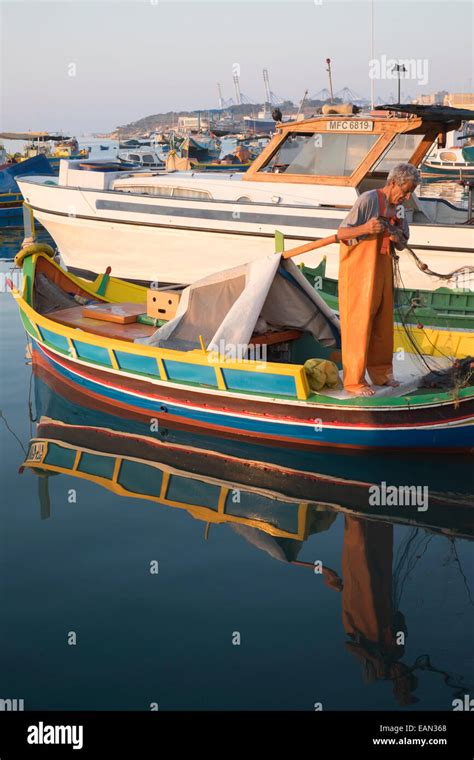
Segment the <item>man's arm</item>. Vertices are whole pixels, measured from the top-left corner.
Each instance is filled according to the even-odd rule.
[[[378,234],[384,230],[384,227],[377,217],[373,217],[367,222],[361,225],[356,226],[342,227],[338,228],[337,236],[340,241],[344,241],[356,238],[365,235],[369,235]]]

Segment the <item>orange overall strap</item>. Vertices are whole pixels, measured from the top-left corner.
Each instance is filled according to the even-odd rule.
[[[387,218],[386,213],[387,208],[386,203],[386,199],[385,195],[381,189],[377,189],[377,192],[379,204],[379,215],[383,217]],[[380,251],[380,253],[385,254],[390,254],[390,233],[386,229],[382,234],[382,241]],[[400,226],[400,221],[395,215],[391,215],[393,216],[387,217],[392,225]]]

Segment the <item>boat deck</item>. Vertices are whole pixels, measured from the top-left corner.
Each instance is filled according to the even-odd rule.
[[[48,314],[49,318],[63,325],[105,337],[132,342],[150,337],[156,331],[157,327],[136,322],[129,322],[125,324],[120,324],[84,315],[84,306],[80,305],[57,310]],[[302,332],[298,330],[283,330],[279,331],[270,331],[263,334],[252,336],[250,345],[274,345],[295,340],[302,336]],[[142,312],[145,314],[145,304]],[[114,304],[115,308],[121,304]]]
[[[137,339],[142,339],[150,337],[156,330],[156,327],[135,322],[124,324],[119,324],[83,316],[83,306],[79,305],[74,307],[58,310],[51,313],[47,316],[60,324],[112,339],[116,339],[133,342]]]

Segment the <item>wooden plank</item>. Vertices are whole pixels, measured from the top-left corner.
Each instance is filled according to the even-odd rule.
[[[83,307],[82,313],[83,317],[120,324],[126,324],[136,322],[136,317],[145,313],[145,304],[129,303],[108,303],[90,304]]]
[[[82,314],[83,306],[79,306],[56,311],[48,315],[48,318],[63,325],[81,330],[85,333],[90,333],[104,337],[117,339],[132,342],[138,338],[143,338],[151,336],[156,330],[154,326],[140,324],[136,322],[123,325],[85,317]]]
[[[269,332],[259,335],[253,335],[250,340],[250,345],[273,345],[278,343],[291,341],[299,338],[303,333],[298,330],[285,330],[287,331]]]

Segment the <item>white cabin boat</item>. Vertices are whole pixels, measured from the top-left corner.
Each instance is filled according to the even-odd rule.
[[[127,150],[122,150],[117,154],[117,158],[123,165],[132,167],[155,168],[160,168],[164,169],[165,165],[164,163],[157,153],[157,152],[146,147]]]
[[[116,276],[130,279],[190,283],[209,274],[265,255],[274,250],[274,229],[283,231],[288,247],[333,234],[361,192],[384,185],[389,170],[398,163],[409,161],[419,167],[436,140],[457,127],[465,116],[459,109],[443,109],[443,116],[385,113],[369,116],[329,115],[277,125],[276,135],[245,173],[177,172],[163,173],[82,171],[78,161],[62,161],[59,178],[31,177],[18,180],[25,199],[57,244],[67,266],[98,273],[110,266]],[[469,213],[443,199],[413,196],[407,207],[411,246],[433,271],[447,272],[474,262],[474,227],[466,223]],[[405,287],[435,288],[442,284],[419,271],[409,255],[401,256],[401,271]],[[299,257],[310,267],[318,264],[323,254],[327,257],[327,276],[338,277],[338,245]],[[471,283],[452,283],[452,286],[471,287]]]

